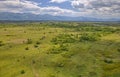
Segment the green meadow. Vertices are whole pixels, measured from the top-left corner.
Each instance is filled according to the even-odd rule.
[[[20,23],[17,22],[13,23],[0,23],[0,77],[120,77],[120,23],[108,22],[18,22]]]

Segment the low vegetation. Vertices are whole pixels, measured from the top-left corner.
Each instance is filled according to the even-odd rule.
[[[0,77],[120,77],[120,23],[106,22],[23,22],[18,23],[0,23]]]

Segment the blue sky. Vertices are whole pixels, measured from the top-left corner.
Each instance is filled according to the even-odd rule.
[[[120,16],[120,0],[0,0],[0,12],[4,12],[19,13],[24,13],[41,14],[48,14],[56,16],[69,16],[73,17],[84,16],[90,17],[103,18],[119,18]]]

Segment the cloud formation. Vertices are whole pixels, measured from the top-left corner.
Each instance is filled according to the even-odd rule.
[[[56,3],[62,3],[70,0],[52,0],[49,2]]]
[[[115,16],[120,16],[120,0],[98,0],[100,1],[96,0],[74,0],[70,2],[72,3],[70,4],[74,7],[72,8],[75,8],[81,11],[84,11],[85,13],[85,11],[92,14],[98,15],[101,16],[99,15],[106,16],[112,16],[110,15]]]
[[[64,9],[57,7],[53,6],[45,7],[40,7],[38,3],[30,1],[24,0],[8,0],[4,1],[1,1],[0,4],[0,12],[6,12],[21,13],[26,13],[41,14],[45,14],[60,15],[65,15],[74,13],[74,11],[66,9]]]
[[[69,9],[61,8],[57,6],[41,6],[42,4],[28,0],[0,0],[0,12],[5,12],[20,13],[24,13],[41,14],[47,14],[61,16],[83,16],[98,17],[111,18],[109,17],[114,18],[119,18],[120,16],[120,0],[49,0],[48,3],[50,4],[52,3],[59,4],[57,3],[62,4],[64,2],[69,2],[70,4],[73,8]]]

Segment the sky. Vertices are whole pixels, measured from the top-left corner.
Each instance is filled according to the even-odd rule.
[[[88,17],[105,18],[120,18],[120,0],[0,0],[0,12],[4,12],[19,13],[26,13],[39,14],[43,15],[44,14],[49,14],[55,16],[67,16],[74,17],[83,16]]]

